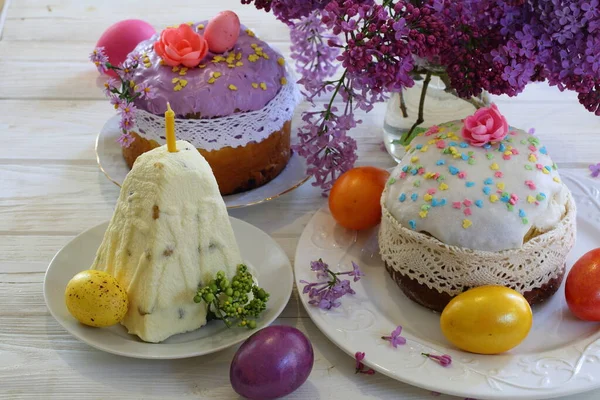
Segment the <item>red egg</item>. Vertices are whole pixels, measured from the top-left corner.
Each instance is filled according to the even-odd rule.
[[[118,65],[122,63],[130,52],[141,42],[149,38],[156,33],[155,29],[148,23],[140,20],[131,19],[118,22],[109,27],[102,35],[98,41],[96,47],[105,47],[105,53],[108,57],[110,63],[114,65]],[[112,76],[116,76],[112,70],[106,73]]]
[[[236,13],[232,11],[222,11],[210,20],[204,31],[204,38],[207,42],[210,51],[214,53],[223,53],[233,48],[237,41],[240,31],[240,20]]]

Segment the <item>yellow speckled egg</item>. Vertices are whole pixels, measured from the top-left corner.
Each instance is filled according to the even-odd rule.
[[[79,273],[70,280],[66,288],[65,295],[65,300],[67,308],[72,315],[80,322],[86,325],[97,327],[105,327],[119,323],[124,317],[128,309],[128,299],[126,291],[122,288],[114,277],[106,272],[94,270],[87,270]]]

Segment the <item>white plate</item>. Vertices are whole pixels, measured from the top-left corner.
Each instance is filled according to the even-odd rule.
[[[259,204],[279,197],[299,187],[311,177],[306,174],[307,166],[305,160],[294,152],[285,168],[276,178],[259,188],[236,194],[224,196],[223,198],[227,207],[231,209],[244,207]],[[109,180],[117,185],[121,186],[130,169],[124,159],[120,145],[117,141],[120,135],[119,124],[119,116],[115,115],[108,120],[97,137],[95,147],[97,162],[101,170]]]
[[[401,291],[387,273],[378,253],[375,231],[356,233],[345,229],[336,224],[326,206],[316,213],[303,232],[296,252],[295,265],[296,282],[300,291],[303,286],[299,280],[314,281],[315,273],[310,270],[310,261],[321,258],[334,269],[349,270],[351,261],[358,262],[366,276],[353,286],[357,295],[344,297],[338,309],[323,311],[308,304],[308,295],[301,295],[302,302],[314,322],[329,339],[351,356],[358,351],[366,352],[365,364],[381,373],[410,384],[446,394],[483,399],[538,399],[564,396],[600,387],[600,324],[577,320],[569,311],[564,299],[564,287],[549,301],[534,309],[534,325],[527,339],[519,346],[507,353],[495,356],[476,355],[457,350],[444,337],[439,327],[439,315],[411,302]],[[564,172],[560,175],[573,192],[578,208],[578,228],[576,245],[567,261],[569,267],[585,252],[600,246],[600,190],[591,187],[594,181]],[[407,344],[394,349],[379,337],[389,334],[397,325],[402,325]],[[421,352],[452,355],[452,365],[446,369],[422,356]]]
[[[218,351],[234,345],[248,338],[251,334],[273,322],[283,310],[289,300],[293,285],[292,269],[288,258],[279,245],[263,231],[241,220],[230,218],[237,242],[243,259],[256,269],[260,286],[270,293],[267,308],[257,321],[257,328],[253,330],[242,328],[227,328],[222,321],[211,321],[205,326],[195,331],[173,336],[159,344],[145,343],[136,336],[128,334],[124,326],[118,325],[107,328],[93,328],[80,324],[69,313],[65,305],[64,296],[66,285],[73,276],[91,265],[108,224],[106,222],[80,234],[59,251],[51,262],[46,273],[44,283],[44,295],[46,303],[52,315],[64,328],[77,338],[93,347],[107,352],[130,357],[152,359],[175,359],[203,355]]]

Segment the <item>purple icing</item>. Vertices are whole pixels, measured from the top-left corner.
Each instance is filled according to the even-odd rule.
[[[153,45],[160,33],[140,43],[131,54],[146,54],[151,65],[148,69],[142,60],[132,78],[136,84],[146,83],[155,89],[157,96],[152,99],[137,99],[135,104],[139,108],[157,115],[163,114],[167,108],[166,104],[168,101],[178,117],[199,113],[204,118],[221,117],[240,112],[260,110],[277,95],[282,85],[281,78],[285,76],[285,68],[278,61],[282,56],[267,44],[246,32],[247,28],[241,25],[239,38],[232,52],[243,54],[239,61],[244,64],[231,69],[224,60],[218,63],[212,62],[215,56],[227,57],[230,53],[216,54],[209,52],[199,65],[207,65],[203,68],[189,68],[184,76],[172,71],[172,67],[160,64],[160,57],[154,52]],[[249,60],[247,56],[255,54],[253,44],[262,48],[262,52],[270,58],[259,57],[254,63]],[[187,85],[178,91],[173,90],[176,84],[172,82],[173,78],[186,79]],[[207,83],[215,71],[223,74],[213,82]],[[266,83],[266,89],[252,87],[253,83],[257,84]],[[207,25],[207,20],[191,25],[195,27],[201,24]],[[234,85],[238,90],[231,90],[228,85]]]

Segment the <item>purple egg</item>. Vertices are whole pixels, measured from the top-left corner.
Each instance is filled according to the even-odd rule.
[[[288,326],[270,326],[255,333],[242,344],[236,353],[232,361],[230,371],[230,380],[233,388],[238,394],[251,400],[267,400],[279,398],[295,391],[306,381],[312,369],[314,361],[314,355],[312,345],[306,336],[296,328]]]

